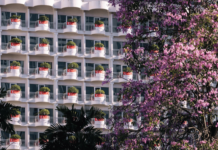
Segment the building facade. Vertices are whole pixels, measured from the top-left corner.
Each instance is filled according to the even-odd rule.
[[[0,27],[0,47],[1,45],[0,56],[1,62],[0,66],[1,70],[0,74],[1,84],[1,88],[8,90],[6,97],[1,100],[8,102],[21,107],[20,111],[21,113],[19,121],[12,121],[15,127],[16,133],[21,136],[20,149],[24,150],[29,149],[38,149],[40,146],[38,142],[40,134],[49,126],[53,123],[57,123],[64,124],[64,119],[61,114],[56,111],[56,107],[60,105],[65,105],[70,108],[73,103],[77,109],[83,107],[86,109],[94,106],[103,110],[106,114],[104,123],[98,123],[93,118],[93,125],[101,130],[104,134],[108,133],[107,125],[105,120],[111,116],[109,109],[113,106],[123,105],[118,100],[117,94],[122,87],[122,83],[128,81],[123,79],[124,75],[123,71],[126,67],[122,60],[124,56],[122,47],[126,41],[125,37],[127,33],[125,33],[117,28],[120,24],[115,17],[115,13],[118,8],[113,7],[108,4],[107,0],[0,0],[0,18],[1,22]],[[94,70],[99,65],[103,66],[105,71],[109,67],[112,71],[112,82],[102,85],[104,78]],[[42,109],[48,109],[50,113],[48,122],[44,123],[40,122],[38,112]],[[11,135],[5,132],[1,131],[1,140],[4,147],[10,144],[9,140]],[[76,99],[70,99],[67,90],[71,87],[76,87],[79,91],[78,95]],[[75,62],[80,66],[74,75],[68,73],[68,64]],[[39,88],[47,86],[50,90],[48,97],[40,96]],[[98,89],[102,89],[105,93],[103,100],[97,100],[94,93]],[[16,96],[10,89],[13,84],[19,85],[21,89],[20,95]],[[76,43],[76,48],[75,52],[70,51],[66,45],[68,41],[72,41]],[[47,25],[40,23],[38,18],[43,15],[47,16],[49,20]],[[40,66],[44,62],[50,63],[51,68],[43,72]],[[49,46],[43,49],[39,42],[45,38],[49,41]],[[103,52],[100,52],[95,49],[95,43],[100,43],[104,44]],[[19,45],[14,45],[9,41],[14,38],[19,38],[23,42]],[[67,20],[71,18],[77,18],[77,26],[69,25]],[[14,61],[20,62],[20,68],[17,70],[9,65]],[[100,20],[104,22],[104,28],[95,26],[95,20]],[[22,16],[19,21],[15,21],[9,17],[16,15]],[[135,80],[140,79],[139,75],[134,73],[129,77]],[[126,31],[131,33],[131,27]],[[141,46],[146,46],[146,43],[142,43]],[[134,125],[130,128],[134,129]]]

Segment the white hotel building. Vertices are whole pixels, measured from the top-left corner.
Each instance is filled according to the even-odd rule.
[[[77,110],[82,107],[87,108],[94,106],[103,110],[106,114],[106,119],[110,116],[109,109],[110,106],[118,106],[122,104],[117,101],[117,97],[116,93],[120,90],[122,83],[127,81],[121,78],[123,69],[126,67],[122,60],[123,56],[123,52],[122,47],[125,42],[126,33],[117,29],[120,24],[117,20],[114,15],[118,8],[113,7],[108,4],[107,0],[0,0],[0,18],[1,22],[0,27],[0,65],[1,71],[0,73],[1,87],[9,90],[11,85],[16,84],[21,87],[21,96],[13,98],[9,91],[3,101],[8,102],[21,107],[21,119],[17,122],[13,122],[17,134],[21,135],[21,145],[18,149],[26,150],[39,149],[40,146],[38,142],[39,135],[49,126],[53,123],[64,123],[64,119],[61,114],[55,110],[58,105],[65,105],[69,107],[74,103]],[[96,77],[94,69],[97,65],[102,65],[104,69],[111,68],[113,81],[108,84],[102,85],[103,78]],[[74,62],[79,64],[78,72],[76,77],[66,75],[67,64]],[[47,124],[40,123],[37,113],[45,108],[50,111],[50,118]],[[76,101],[68,100],[67,89],[73,86],[80,90]],[[47,62],[51,64],[51,68],[48,75],[42,75],[39,71],[39,67],[42,62]],[[49,98],[45,99],[39,98],[39,88],[45,86],[51,89]],[[74,41],[77,46],[77,50],[76,54],[67,53],[66,44],[69,40]],[[95,101],[93,93],[99,88],[105,91],[105,97],[103,101]],[[41,38],[46,38],[49,42],[49,51],[44,51],[39,50],[39,42]],[[93,48],[96,42],[104,43],[105,50],[103,54],[96,54]],[[39,15],[46,15],[49,19],[49,25],[45,27],[39,25],[38,21]],[[15,49],[11,46],[9,41],[15,37],[20,38],[22,43],[19,49]],[[3,146],[8,146],[9,142],[10,134],[1,131],[1,139]],[[66,25],[67,19],[74,17],[78,19],[77,27],[73,28]],[[19,61],[21,65],[21,69],[17,72],[9,68],[12,61]],[[93,119],[93,125],[101,130],[105,135],[108,131],[106,123],[97,125]],[[96,30],[94,22],[99,19],[104,22],[105,29],[101,30]],[[10,18],[13,14],[21,15],[21,22],[17,24],[12,22]],[[139,75],[133,73],[133,79],[136,80],[140,79]],[[146,42],[140,45],[146,47]],[[131,128],[134,129],[133,125]]]

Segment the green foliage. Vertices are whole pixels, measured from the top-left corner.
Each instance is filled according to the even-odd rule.
[[[39,91],[44,92],[50,92],[50,89],[47,87],[41,87]]]
[[[105,94],[105,92],[103,90],[99,89],[98,88],[95,92],[95,94]]]
[[[98,20],[94,22],[96,23],[95,24],[99,25],[104,24],[104,22],[99,20]]]
[[[132,45],[126,44],[122,47],[125,48],[131,48],[131,46]]]
[[[159,50],[159,49],[158,45],[154,44],[152,46],[151,44],[150,50]]]
[[[79,93],[78,89],[75,87],[71,87],[68,89],[68,93]]]
[[[22,40],[18,38],[13,38],[9,41],[12,43],[22,43]]]
[[[38,20],[42,21],[46,21],[50,19],[48,17],[44,15],[45,16],[40,16]]]
[[[9,18],[14,19],[20,19],[22,17],[17,15],[13,15]]]
[[[20,63],[16,61],[14,61],[9,65],[12,66],[20,66]]]
[[[49,41],[48,40],[44,38],[43,40],[42,38],[40,44],[49,44]]]
[[[95,118],[102,119],[104,118],[106,114],[102,111],[99,112],[99,113],[95,115]]]
[[[45,109],[43,109],[39,111],[39,115],[49,115],[50,114],[49,110]]]
[[[100,43],[96,43],[95,46],[96,47],[104,47],[104,44]]]
[[[94,69],[98,71],[100,71],[98,70],[104,71],[104,67],[100,65],[99,65]]]
[[[123,72],[132,72],[131,68],[129,67],[125,67],[127,68],[123,68]]]
[[[71,136],[70,135],[69,140],[73,141],[77,139],[76,138],[75,136]]]
[[[72,41],[68,41],[67,45],[72,46],[76,46],[76,43]]]
[[[44,62],[40,64],[40,67],[51,68],[51,65],[49,63],[45,62]]]
[[[68,69],[78,69],[79,67],[80,66],[76,63],[74,62],[69,64],[68,65]]]
[[[15,110],[18,116],[19,115],[22,113],[18,110],[20,109],[13,108],[13,110]]]
[[[71,18],[67,20],[69,21],[67,22],[78,22],[77,18],[72,18],[74,19]]]
[[[10,138],[13,139],[21,139],[21,137],[17,134],[13,134],[13,136],[12,134]]]
[[[21,91],[21,89],[19,85],[12,85],[11,88],[11,90],[16,90]]]
[[[101,142],[106,142],[105,138],[104,137],[100,137],[100,139],[103,141]]]
[[[123,22],[122,25],[122,26],[127,27],[131,26],[132,24],[132,22],[130,21],[125,21],[127,22]]]

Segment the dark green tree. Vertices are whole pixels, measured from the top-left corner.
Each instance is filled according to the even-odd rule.
[[[101,135],[101,131],[97,129],[94,128],[91,124],[92,117],[93,118],[97,118],[99,119],[104,118],[105,113],[104,115],[100,109],[93,107],[92,106],[90,110],[86,111],[82,107],[79,113],[74,107],[74,105],[72,105],[72,109],[70,109],[65,106],[58,106],[57,109],[59,112],[63,113],[63,117],[67,118],[66,119],[66,125],[54,124],[50,127],[44,131],[43,136],[42,134],[40,138],[41,150],[53,150],[57,149],[66,150],[96,150],[96,144],[102,142]]]

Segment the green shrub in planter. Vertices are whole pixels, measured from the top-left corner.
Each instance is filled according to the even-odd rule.
[[[159,49],[158,45],[154,44],[152,46],[151,44],[150,50],[159,50]]]
[[[132,45],[126,44],[122,47],[125,48],[131,48],[131,46]]]
[[[69,21],[67,22],[78,22],[77,18],[72,18],[74,19],[71,18],[67,20]]]
[[[39,115],[49,115],[50,114],[49,110],[45,109],[43,109],[39,111]]]
[[[44,15],[45,16],[40,16],[38,20],[42,21],[46,21],[50,19],[48,17]]]
[[[13,139],[21,139],[21,137],[17,134],[13,134],[13,136],[12,134],[10,138]]]
[[[18,115],[20,115],[22,113],[18,110],[20,109],[14,109],[16,108],[12,109],[15,110]]]
[[[75,87],[71,87],[68,89],[68,93],[79,93],[79,90]]]
[[[101,71],[99,70],[104,71],[104,67],[100,65],[99,65],[94,69],[99,71]]]
[[[76,46],[76,43],[72,41],[70,41],[66,44],[68,45],[71,46]]]
[[[45,62],[44,62],[40,64],[40,67],[49,68],[51,68],[51,65],[49,63]]]
[[[76,63],[74,62],[69,64],[68,65],[68,69],[78,69],[79,67],[80,66]]]
[[[69,136],[69,140],[74,141],[72,140],[76,140],[76,137],[74,136]]]
[[[9,41],[12,43],[22,43],[22,40],[18,38],[13,38]]]
[[[99,89],[98,88],[95,92],[95,94],[105,94],[105,92],[103,90]]]
[[[50,89],[47,87],[41,87],[39,91],[44,92],[50,92]]]
[[[96,23],[95,24],[99,25],[104,24],[104,22],[99,20],[98,20],[94,22]]]
[[[129,67],[125,67],[127,68],[123,68],[123,72],[132,72],[131,68]]]
[[[49,41],[48,40],[44,38],[45,39],[41,39],[40,44],[49,44]]]
[[[121,26],[128,27],[132,25],[132,22],[131,21],[127,21],[121,24],[123,25]]]
[[[104,118],[106,114],[102,111],[101,111],[97,114],[95,114],[95,118],[102,119]]]
[[[103,47],[105,46],[101,43],[97,43],[96,42],[95,47]]]
[[[12,85],[11,88],[11,90],[16,90],[21,91],[21,89],[19,85]]]
[[[20,63],[16,61],[14,61],[9,65],[12,66],[20,66]]]
[[[20,19],[22,17],[17,15],[13,15],[9,18],[14,19]]]
[[[105,138],[104,137],[100,137],[100,138],[102,142],[106,142]]]

